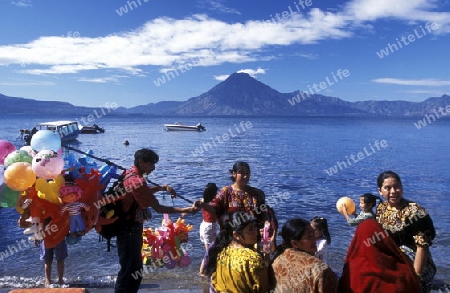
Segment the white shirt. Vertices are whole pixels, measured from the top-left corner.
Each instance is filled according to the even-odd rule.
[[[315,256],[320,259],[325,263],[327,263],[327,253],[328,247],[327,240],[323,238],[316,240],[317,253],[316,251]]]

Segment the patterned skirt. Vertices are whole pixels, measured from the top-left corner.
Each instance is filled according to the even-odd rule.
[[[432,258],[431,253],[430,253],[426,264],[424,269],[423,269],[422,273],[419,277],[420,285],[421,289],[421,293],[429,293],[431,290],[431,286],[434,279],[434,277],[437,271],[437,269],[434,263]],[[410,248],[406,246],[403,245],[399,247],[414,263],[415,256],[415,252]]]

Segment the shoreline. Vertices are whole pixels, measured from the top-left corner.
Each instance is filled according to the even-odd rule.
[[[209,293],[209,284],[207,278],[196,276],[196,280],[191,280],[193,281],[190,286],[180,286],[174,288],[174,282],[169,278],[164,280],[148,279],[143,279],[139,292],[145,293],[149,292],[174,293]],[[85,289],[85,292],[94,293],[109,293],[113,291],[114,286],[97,287],[87,283],[72,283],[68,289]],[[438,279],[434,281],[431,292],[436,293],[445,293],[450,292],[450,280],[444,280]],[[7,293],[21,290],[28,289],[30,293],[32,289],[45,289],[42,287],[34,287],[30,288],[0,288],[0,293]],[[50,287],[48,292],[56,291],[60,292],[69,291],[65,288],[60,288],[50,289]]]

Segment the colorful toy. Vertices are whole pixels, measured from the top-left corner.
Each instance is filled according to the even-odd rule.
[[[18,191],[13,190],[6,185],[1,185],[0,188],[0,207],[5,207],[3,208],[11,207],[15,207],[20,195],[20,192]]]
[[[63,185],[60,190],[60,197],[65,205],[61,208],[61,213],[69,212],[69,225],[70,223],[69,233],[73,236],[80,236],[84,235],[86,228],[80,211],[83,209],[89,212],[90,206],[78,201],[82,196],[83,192],[81,188],[75,185]]]
[[[24,234],[29,234],[29,240],[43,240],[46,248],[53,248],[65,238],[70,245],[79,242],[82,236],[93,228],[98,219],[99,209],[91,207],[101,199],[101,192],[104,188],[99,179],[103,176],[96,168],[89,168],[90,173],[85,173],[85,168],[80,164],[82,171],[77,178],[66,181],[63,175],[71,176],[60,167],[64,168],[64,161],[60,149],[56,150],[45,149],[40,151],[40,156],[35,155],[30,147],[29,150],[21,149],[21,152],[10,156],[7,161],[12,157],[11,162],[5,169],[3,165],[0,166],[0,205],[4,207],[15,208],[20,215],[19,226],[24,229]],[[63,212],[70,210],[67,206],[69,199],[63,204],[59,193],[71,193],[63,191],[61,187],[70,187],[75,187],[74,194],[81,207],[78,211],[81,222],[81,228],[71,229],[70,224],[73,217],[69,213]],[[13,162],[26,156],[23,151],[34,155],[33,159],[39,178],[33,169],[33,165],[25,162]],[[14,151],[13,148],[6,156]],[[74,161],[79,162],[72,156]],[[81,206],[86,205],[86,209]],[[43,226],[49,220],[48,224]]]
[[[50,150],[42,150],[35,155],[33,159],[32,165],[34,173],[39,177],[47,179],[52,179],[58,176],[62,171],[64,167],[64,161],[62,157],[56,151]]]
[[[30,145],[34,151],[39,152],[43,150],[51,150],[57,152],[61,147],[61,140],[60,138],[57,134],[50,130],[39,130],[32,136],[31,140]]]
[[[26,234],[32,234],[29,238],[30,241],[41,240],[53,233],[47,228],[51,228],[49,226],[45,227],[43,225],[45,219],[51,215],[55,215],[59,210],[59,206],[45,200],[41,199],[37,196],[37,191],[33,187],[23,192],[19,200],[23,204],[19,207],[24,210],[23,214],[27,216],[27,218],[21,220],[26,222],[31,218],[30,223],[23,233]]]
[[[53,203],[58,204],[62,203],[59,191],[65,182],[64,177],[60,174],[53,179],[49,180],[42,178],[40,178],[36,179],[35,188],[38,193],[38,196],[43,199]]]
[[[0,165],[2,165],[4,164],[4,160],[8,155],[9,154],[15,150],[16,150],[16,148],[11,142],[4,140],[0,140]]]
[[[25,162],[31,164],[33,159],[25,150],[15,150],[7,155],[7,156],[4,160],[4,165],[7,166],[14,164],[12,163],[21,162]]]
[[[142,252],[144,264],[153,266],[154,267],[160,267],[164,266],[169,269],[173,269],[177,266],[182,267],[186,267],[192,262],[186,251],[181,247],[181,243],[188,241],[188,233],[193,229],[193,225],[186,225],[185,220],[180,218],[174,223],[169,218],[168,214],[164,214],[164,218],[161,227],[159,227],[154,230],[150,228],[144,230],[143,234],[144,244]]]
[[[87,153],[88,155],[85,155],[79,158],[78,161],[84,169],[84,172],[88,174],[92,172],[94,170],[98,170],[98,168],[96,162],[93,162],[90,157],[89,155],[91,155],[94,153],[91,149]]]
[[[23,191],[29,188],[34,184],[36,180],[36,176],[32,169],[32,165],[28,163],[24,162],[16,162],[9,166],[4,172],[4,180],[7,186],[16,191]]]
[[[20,150],[25,151],[26,151],[31,158],[33,158],[36,154],[36,153],[32,148],[31,146],[24,146],[20,148]]]
[[[120,177],[120,174],[117,174],[117,167],[108,165],[105,165],[98,169],[101,175],[100,182],[101,185],[105,186],[105,190],[108,185],[112,178],[117,179]]]

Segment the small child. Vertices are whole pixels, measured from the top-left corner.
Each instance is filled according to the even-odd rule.
[[[353,218],[350,217],[347,211],[347,208],[345,204],[342,205],[342,213],[346,219],[348,224],[351,226],[356,226],[359,224],[363,221],[367,219],[375,218],[375,213],[374,215],[373,209],[376,205],[376,201],[377,199],[381,201],[380,197],[378,196],[373,195],[369,193],[366,193],[360,196],[360,207],[361,211],[359,215],[357,217]],[[354,214],[355,216],[356,214],[356,210]]]
[[[66,241],[63,239],[59,244],[52,248],[45,248],[44,240],[36,240],[35,245],[40,247],[40,259],[44,261],[45,285],[46,288],[55,288],[60,287],[65,288],[69,286],[65,284],[63,276],[64,276],[65,259],[68,257],[68,251]],[[57,284],[53,284],[51,277],[53,259],[56,258],[58,279]],[[51,220],[52,219],[48,218],[44,220],[44,226],[48,225]]]
[[[201,263],[200,269],[198,274],[201,276],[205,276],[205,264],[207,261],[207,253],[210,245],[214,244],[217,234],[217,218],[215,214],[212,214],[203,209],[202,208],[203,219],[199,229],[200,235],[200,239],[205,246],[206,253]],[[205,187],[203,194],[203,202],[208,203],[212,201],[215,197],[218,190],[218,188],[215,183],[208,183]]]
[[[312,218],[310,222],[311,222],[311,227],[312,227],[314,231],[314,235],[316,239],[317,252],[316,252],[315,256],[320,259],[325,263],[327,263],[327,253],[328,247],[331,243],[331,236],[329,232],[328,227],[327,221],[325,218],[319,217],[315,216],[317,217]]]

